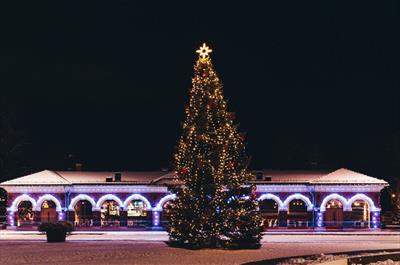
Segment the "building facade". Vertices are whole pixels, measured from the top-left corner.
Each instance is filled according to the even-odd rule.
[[[167,188],[176,185],[173,172],[118,172],[51,171],[46,170],[7,181],[0,184],[8,192],[7,213],[7,229],[30,229],[43,222],[53,222],[59,220],[70,220],[77,229],[163,229],[168,223],[168,213],[164,207],[177,197]],[[382,180],[343,168],[332,172],[326,171],[269,171],[257,172],[254,179],[249,183],[256,186],[256,193],[266,229],[285,228],[314,228],[318,229],[337,228],[356,228],[375,229],[380,227],[380,191],[389,184]]]

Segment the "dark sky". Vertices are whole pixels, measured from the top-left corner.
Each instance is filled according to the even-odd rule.
[[[172,4],[167,1],[115,1],[35,1],[2,8],[0,54],[1,92],[8,108],[12,108],[30,143],[29,149],[25,154],[32,170],[66,168],[66,155],[72,154],[89,170],[156,170],[169,165],[184,115],[197,49],[200,44],[207,42],[213,50],[212,59],[223,83],[230,110],[235,111],[241,130],[247,132],[248,152],[253,156],[251,168],[309,168],[311,161],[319,161],[318,167],[348,167],[380,177],[395,173],[396,145],[399,152],[400,38],[400,4],[396,0],[375,2],[337,1],[264,1],[256,2],[242,1],[238,4],[199,2]]]

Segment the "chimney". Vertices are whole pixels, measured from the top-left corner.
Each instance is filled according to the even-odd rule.
[[[115,173],[114,176],[114,182],[121,182],[122,175],[119,171],[118,173]]]
[[[106,177],[105,181],[108,182],[112,182],[113,178],[111,177]]]
[[[82,163],[75,163],[75,171],[82,171],[83,165]]]
[[[257,171],[256,174],[256,180],[263,180],[263,172],[261,171]]]

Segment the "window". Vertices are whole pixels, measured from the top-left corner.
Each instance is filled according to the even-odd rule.
[[[145,216],[147,215],[146,210],[146,206],[144,202],[140,200],[131,200],[133,201],[129,202],[127,209],[127,216],[130,217],[138,217]]]

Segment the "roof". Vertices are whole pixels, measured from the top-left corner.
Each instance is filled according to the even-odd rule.
[[[29,185],[33,184],[50,185],[61,185],[70,184],[67,180],[58,174],[54,171],[46,170],[45,170],[25,176],[17,178],[1,183],[1,185]]]
[[[256,182],[269,183],[287,183],[292,184],[297,183],[316,184],[314,185],[323,184],[378,184],[385,185],[389,184],[386,181],[372,177],[345,168],[341,168],[334,171],[278,171],[270,170],[262,172],[264,180],[262,181],[258,181]],[[266,176],[271,179],[265,180]]]
[[[99,184],[103,183],[112,184],[151,184],[162,180],[163,179],[171,179],[173,175],[169,172],[160,171],[148,172],[121,172],[121,181],[117,182],[106,182],[106,178],[114,176],[116,172],[76,171],[56,171],[44,170],[39,172],[0,183],[0,185],[10,186],[15,185],[63,185],[86,184]]]
[[[343,168],[342,168],[335,171],[312,181],[311,182],[311,183],[316,184],[323,184],[340,183],[342,184],[346,183],[357,184],[388,184],[386,181],[365,175],[365,174],[360,173]]]
[[[119,185],[123,184],[144,185],[160,185],[171,184],[175,176],[174,172],[157,171],[147,172],[121,172],[121,182],[106,182],[106,177],[113,177],[116,172],[74,171],[56,171],[44,170],[39,172],[0,183],[0,185],[5,186],[32,185],[67,185],[102,184]],[[315,185],[334,184],[370,184],[387,185],[386,181],[372,177],[353,171],[343,168],[333,171],[284,171],[270,170],[262,171],[263,175],[263,180],[254,180],[253,182],[261,184],[311,184]]]
[[[269,178],[271,178],[271,180],[264,180],[264,182],[281,183],[307,183],[311,181],[315,180],[329,173],[329,171],[290,171],[284,170],[286,171],[270,170],[266,170],[262,171],[264,179]]]

